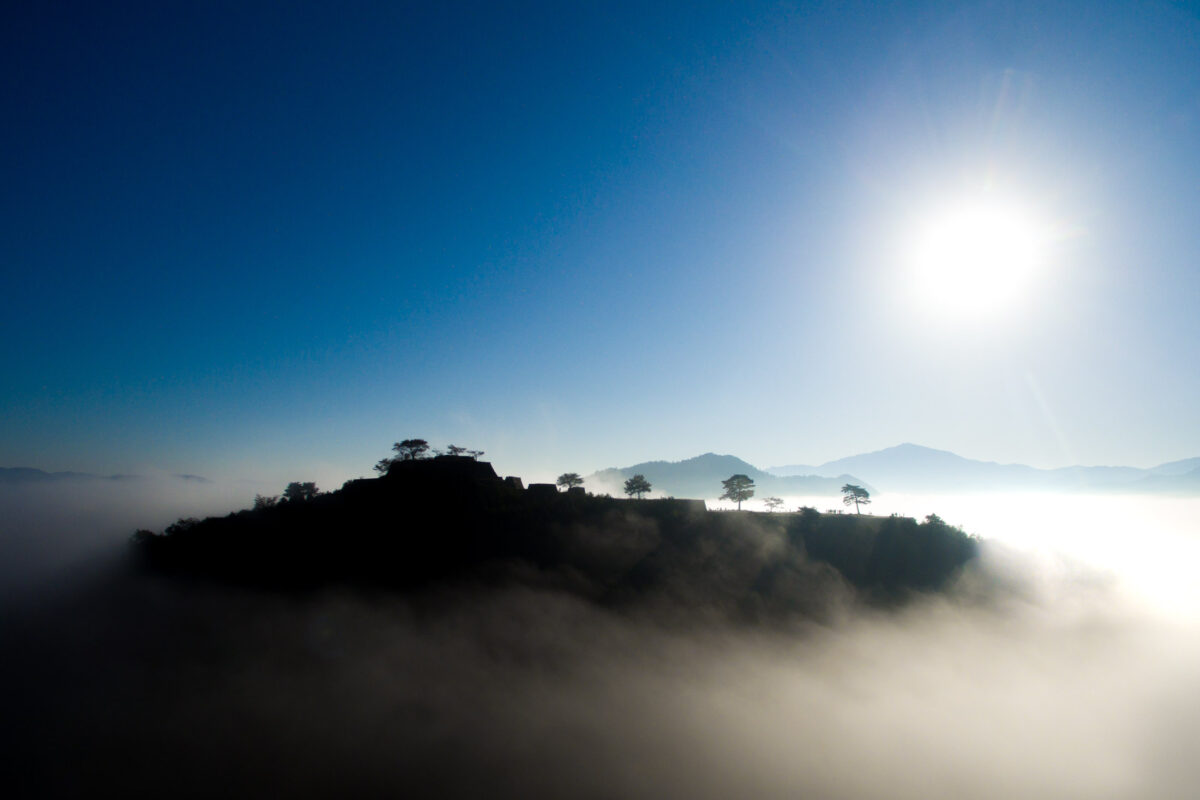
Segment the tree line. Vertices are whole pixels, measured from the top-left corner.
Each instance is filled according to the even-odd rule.
[[[432,449],[426,439],[407,439],[393,444],[392,449],[395,455],[381,459],[373,468],[381,474],[387,474],[393,464],[400,462],[418,460],[426,458],[445,455],[454,456],[463,456],[478,460],[480,456],[484,455],[484,451],[472,449],[452,444],[448,445],[445,450]]]
[[[433,449],[426,439],[414,438],[395,442],[392,447],[393,455],[383,458],[374,465],[374,470],[385,476],[396,463],[419,460],[444,455],[469,457],[477,460],[485,452],[453,444],[448,445],[445,450]],[[305,502],[318,496],[320,492],[314,482],[290,482],[281,496],[255,495],[254,509],[271,507],[280,502]],[[722,482],[723,492],[719,498],[737,503],[737,508],[741,511],[741,504],[754,496],[756,487],[753,479],[744,474],[735,474]],[[861,514],[861,506],[870,504],[870,494],[864,487],[846,483],[841,489],[844,506],[854,505],[856,512]],[[652,490],[652,483],[641,474],[636,474],[625,481],[623,489],[627,496],[641,499]],[[584,479],[576,472],[566,472],[557,477],[556,484],[559,488],[568,491],[584,484]],[[777,511],[783,504],[782,498],[771,496],[762,500],[770,512]]]
[[[721,482],[724,490],[719,499],[737,502],[738,510],[741,510],[741,503],[754,497],[756,487],[753,479],[744,474],[735,474]],[[841,488],[844,506],[854,505],[856,512],[861,514],[861,507],[871,503],[869,491],[858,485],[846,484]],[[635,474],[624,482],[624,491],[626,495],[640,499],[652,490],[652,484],[641,474]],[[567,490],[582,485],[585,480],[577,473],[571,472],[560,475],[556,482],[558,487]],[[763,502],[771,512],[777,511],[785,502],[779,497],[772,496],[764,498]]]
[[[444,450],[432,448],[427,440],[415,438],[394,443],[392,447],[393,455],[382,459],[374,465],[374,470],[385,476],[393,465],[399,462],[419,460],[444,455],[469,457],[477,460],[485,452],[453,444],[448,445]],[[273,507],[282,502],[289,503],[310,501],[322,494],[315,482],[304,482],[297,481],[288,483],[282,495],[267,495],[257,494],[254,499],[254,510]]]

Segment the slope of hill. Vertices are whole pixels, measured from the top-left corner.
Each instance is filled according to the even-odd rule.
[[[595,492],[605,492],[617,496],[622,494],[624,481],[636,474],[643,474],[652,485],[655,493],[660,495],[703,499],[717,499],[723,491],[721,482],[735,474],[745,474],[756,484],[756,497],[807,495],[820,495],[839,496],[841,486],[846,483],[866,484],[851,474],[777,476],[756,467],[735,456],[708,453],[679,462],[657,461],[645,462],[622,468],[609,468],[587,476],[584,486]]]
[[[1146,476],[1129,485],[1129,490],[1133,491],[1153,493],[1191,495],[1200,493],[1200,466],[1188,472],[1182,474],[1173,472],[1157,473]],[[1195,458],[1188,461],[1200,461]]]
[[[1181,476],[1189,474],[1196,474],[1197,470],[1200,470],[1200,457],[1197,457],[1161,464],[1150,469],[1149,472],[1155,475],[1172,476]]]

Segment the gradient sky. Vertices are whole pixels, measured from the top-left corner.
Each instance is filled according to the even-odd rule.
[[[1189,3],[926,3],[545,4],[242,3],[35,3],[5,12],[0,34],[3,124],[0,128],[0,465],[115,473],[187,472],[228,479],[315,479],[327,486],[366,473],[396,439],[417,436],[484,449],[501,473],[535,478],[711,451],[735,453],[758,465],[817,462],[912,441],[978,458],[1046,466],[1119,463],[1147,466],[1200,453],[1200,11]],[[1005,192],[1057,233],[1043,272],[1015,306],[982,320],[946,314],[913,296],[904,248],[930,209],[982,190]]]

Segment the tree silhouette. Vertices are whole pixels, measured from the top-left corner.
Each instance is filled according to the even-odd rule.
[[[849,484],[846,484],[840,489],[844,496],[843,503],[847,506],[854,505],[857,513],[861,514],[860,505],[867,505],[871,503],[869,492],[861,486]]]
[[[764,504],[768,507],[769,511],[773,512],[783,505],[783,499],[776,497],[769,497],[764,499]]]
[[[754,496],[755,485],[752,479],[743,474],[736,474],[721,482],[725,490],[719,499],[728,499],[737,503],[739,511],[742,502]]]
[[[168,526],[164,531],[165,535],[170,536],[184,533],[200,524],[201,520],[194,517],[179,518],[176,522]]]
[[[801,506],[796,513],[800,516],[801,522],[810,525],[815,524],[820,518],[820,513],[816,508],[808,506]]]
[[[467,456],[477,460],[481,456],[485,453],[481,450],[474,450],[456,445],[450,444],[447,448],[447,454],[454,456]]]
[[[564,473],[558,477],[556,483],[560,488],[569,489],[577,486],[581,486],[585,482],[578,473]]]
[[[319,493],[315,482],[291,482],[287,486],[283,494],[283,499],[289,502],[302,502],[310,500],[316,497]]]
[[[423,439],[407,439],[393,444],[392,450],[397,454],[392,457],[385,457],[374,465],[374,469],[382,474],[387,474],[393,464],[402,461],[408,461],[420,459],[426,457],[430,447],[427,441]],[[473,454],[482,455],[482,451],[469,451]]]
[[[260,510],[273,507],[279,502],[279,496],[266,496],[259,494],[255,495],[253,508],[256,510]]]
[[[625,482],[624,487],[625,493],[631,497],[636,495],[638,499],[642,499],[642,495],[651,491],[652,486],[642,474],[636,474]]]
[[[396,460],[404,461],[415,460],[425,457],[430,448],[428,442],[422,439],[407,439],[393,445],[393,450],[397,453]]]

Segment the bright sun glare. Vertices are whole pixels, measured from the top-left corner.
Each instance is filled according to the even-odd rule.
[[[917,231],[912,255],[915,291],[923,302],[955,316],[990,316],[1012,306],[1027,297],[1043,264],[1045,244],[1041,226],[1017,204],[994,201],[973,201],[958,204],[930,217]]]

